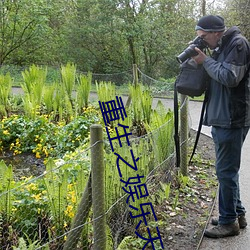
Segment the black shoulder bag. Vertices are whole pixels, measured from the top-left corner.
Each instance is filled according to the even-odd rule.
[[[191,162],[197,146],[202,126],[202,123],[206,105],[207,97],[207,88],[209,77],[202,65],[199,65],[191,58],[181,64],[181,69],[179,74],[175,82],[174,97],[174,113],[175,133],[174,137],[175,141],[176,153],[176,166],[179,167],[180,165],[180,153],[179,130],[179,125],[178,121],[179,117],[178,110],[178,93],[192,97],[197,96],[201,96],[204,92],[205,95],[202,107],[199,124],[194,146],[193,151],[190,158],[189,163]]]
[[[201,96],[205,91],[207,87],[207,80],[208,76],[203,66],[204,65],[199,65],[191,58],[182,63],[180,67],[180,72],[177,78],[175,83],[177,92],[183,94],[183,95],[187,95],[191,97],[197,96]]]

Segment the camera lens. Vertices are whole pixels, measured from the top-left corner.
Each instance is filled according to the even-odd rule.
[[[185,61],[189,58],[194,56],[198,54],[195,50],[194,48],[197,46],[195,44],[191,44],[189,47],[184,50],[181,54],[177,56],[177,60],[179,63],[183,63]]]

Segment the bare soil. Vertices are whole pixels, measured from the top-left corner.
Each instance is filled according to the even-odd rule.
[[[166,226],[160,226],[160,229],[165,249],[172,250],[192,250],[199,249],[207,222],[208,221],[213,208],[217,191],[217,182],[214,165],[215,160],[214,145],[211,138],[201,134],[197,148],[197,152],[193,162],[189,167],[188,174],[190,181],[184,186],[177,181],[173,183],[175,186],[175,192],[172,193],[170,198],[164,202],[164,203],[157,207],[158,211],[166,218]],[[193,141],[196,133],[191,130],[191,139],[190,147],[193,148]],[[177,198],[176,199],[178,193],[178,202],[176,202]],[[170,188],[173,190],[174,186]]]

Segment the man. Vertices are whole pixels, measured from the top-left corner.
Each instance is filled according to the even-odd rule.
[[[239,228],[245,228],[247,224],[245,216],[246,211],[242,204],[240,199],[239,182],[239,174],[242,146],[249,129],[250,123],[250,79],[249,75],[250,53],[250,47],[248,42],[237,27],[233,27],[227,30],[225,29],[224,20],[221,16],[208,15],[201,18],[198,22],[195,28],[197,35],[204,39],[208,46],[213,52],[211,57],[207,56],[197,48],[198,55],[192,58],[199,64],[203,64],[204,67],[211,79],[208,89],[208,99],[204,121],[204,125],[212,126],[212,136],[215,144],[216,160],[216,172],[219,183],[219,218],[212,220],[213,227],[205,231],[206,237],[218,238],[235,235],[239,235]]]

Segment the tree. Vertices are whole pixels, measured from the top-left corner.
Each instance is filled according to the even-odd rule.
[[[250,39],[250,2],[247,0],[225,0],[223,5],[224,7],[222,11],[222,14],[228,27],[235,25],[235,26],[239,26],[243,34],[249,39]]]
[[[132,68],[132,64],[137,64],[142,71],[154,78],[162,77],[166,78],[175,76],[180,68],[175,57],[188,46],[188,42],[194,39],[195,35],[194,26],[199,16],[215,11],[211,6],[215,5],[215,0],[89,0],[7,0],[0,2],[0,30],[1,34],[0,41],[1,45],[0,52],[0,64],[7,63],[12,63],[20,65],[39,64],[65,64],[69,62],[76,64],[78,69],[85,72],[90,71],[96,73],[109,73],[122,72]],[[242,2],[244,0],[236,0]]]
[[[38,34],[43,32],[43,26],[46,9],[39,5],[39,1],[19,0],[9,0],[5,1],[0,1],[0,34],[1,32],[0,41],[1,45],[0,52],[0,65],[1,65],[22,47],[30,41],[35,40],[38,36]],[[40,40],[39,43],[35,44],[34,43],[35,47],[29,49],[26,53],[31,53],[39,47],[41,47]]]

